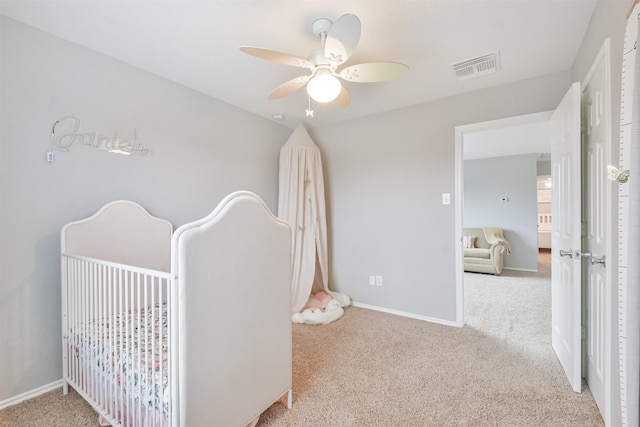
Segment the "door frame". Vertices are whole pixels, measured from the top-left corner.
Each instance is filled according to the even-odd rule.
[[[463,143],[465,134],[477,132],[542,122],[550,120],[553,110],[535,113],[464,125],[455,127],[455,216],[454,221],[455,225],[456,285],[456,326],[464,327],[464,275],[462,239],[463,227],[464,197],[464,172]]]

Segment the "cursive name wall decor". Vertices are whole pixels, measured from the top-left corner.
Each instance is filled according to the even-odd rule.
[[[143,155],[147,153],[148,149],[144,144],[137,142],[137,135],[135,127],[132,129],[129,137],[124,136],[118,131],[114,131],[108,136],[100,134],[95,131],[85,130],[81,128],[81,122],[79,117],[74,114],[70,114],[59,117],[52,126],[49,144],[49,149],[46,154],[46,160],[49,162],[55,162],[55,157],[54,150],[66,152],[74,145],[80,145],[117,154],[129,155],[135,153]]]

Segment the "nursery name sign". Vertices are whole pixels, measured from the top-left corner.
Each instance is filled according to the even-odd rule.
[[[47,153],[47,161],[53,162],[53,150],[63,151],[67,151],[74,145],[81,145],[113,153],[128,155],[133,153],[137,153],[143,155],[148,152],[146,145],[137,142],[136,128],[132,129],[129,137],[121,135],[120,132],[114,130],[111,135],[107,136],[100,134],[95,131],[81,129],[79,117],[73,114],[60,117],[54,123],[52,127],[49,149]]]

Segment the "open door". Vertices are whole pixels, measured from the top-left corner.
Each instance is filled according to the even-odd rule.
[[[581,94],[580,83],[574,83],[565,96],[551,118],[551,157],[553,186],[552,191],[552,215],[554,219],[552,227],[552,345],[574,391],[581,392],[581,299],[581,133],[580,108]]]
[[[584,328],[583,351],[583,373],[590,390],[599,408],[606,425],[611,425],[611,362],[612,334],[611,303],[614,296],[611,284],[610,260],[611,234],[610,220],[611,214],[611,187],[607,179],[607,167],[610,157],[610,116],[609,39],[607,39],[583,83],[582,92],[582,197],[582,218],[585,225],[582,238],[583,278],[583,310],[582,319]]]

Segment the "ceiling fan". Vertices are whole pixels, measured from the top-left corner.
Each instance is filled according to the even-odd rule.
[[[361,27],[359,18],[352,14],[345,14],[338,18],[335,23],[325,18],[316,19],[312,25],[312,30],[315,35],[321,38],[321,48],[312,52],[307,59],[284,53],[258,47],[242,46],[239,50],[256,57],[275,62],[298,67],[310,70],[310,74],[297,77],[282,84],[269,93],[268,99],[273,100],[291,94],[306,85],[309,96],[317,102],[328,103],[339,106],[348,106],[350,102],[350,95],[340,82],[339,78],[346,81],[364,83],[391,80],[400,76],[408,70],[408,65],[392,62],[373,62],[349,66],[338,71],[339,67],[351,57],[360,39]]]

